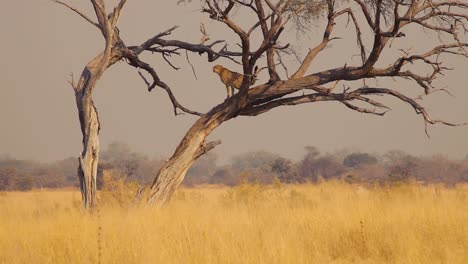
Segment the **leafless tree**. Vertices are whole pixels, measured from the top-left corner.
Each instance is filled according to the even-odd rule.
[[[100,30],[106,41],[105,50],[86,67],[78,84],[72,83],[76,93],[82,128],[84,150],[80,158],[80,174],[85,205],[94,203],[92,184],[97,160],[99,122],[91,98],[91,90],[106,68],[121,59],[127,59],[130,65],[147,71],[153,79],[148,90],[158,86],[167,91],[176,111],[180,109],[185,112],[201,116],[188,131],[171,157],[159,171],[152,185],[148,199],[149,205],[161,205],[168,201],[174,191],[184,178],[187,171],[196,159],[221,142],[205,142],[211,132],[223,123],[238,116],[256,116],[278,107],[325,101],[339,102],[353,111],[383,116],[390,108],[381,101],[382,96],[393,97],[411,106],[424,121],[426,128],[428,124],[459,125],[441,120],[432,119],[420,100],[430,93],[447,90],[435,88],[432,82],[450,68],[442,64],[447,55],[468,57],[466,40],[468,12],[468,2],[461,0],[351,0],[347,1],[319,0],[201,0],[202,12],[207,14],[211,19],[223,24],[240,39],[241,53],[228,52],[225,45],[219,52],[212,51],[213,46],[221,42],[216,41],[211,44],[195,44],[165,39],[175,28],[159,34],[138,46],[127,47],[119,36],[116,24],[125,1],[121,1],[111,14],[105,14],[103,0],[91,0],[99,22],[94,22],[78,11],[74,10]],[[203,114],[195,112],[183,107],[177,102],[168,85],[162,82],[152,67],[137,57],[144,51],[158,52],[163,55],[174,53],[181,49],[207,53],[210,61],[220,58],[232,58],[239,56],[244,76],[252,76],[254,67],[266,60],[269,78],[266,83],[251,87],[250,78],[245,78],[238,93]],[[311,49],[296,69],[288,70],[278,55],[289,48],[289,44],[280,45],[281,36],[288,23],[299,27],[321,12],[325,12],[326,24],[320,43]],[[346,17],[353,26],[361,62],[356,65],[344,65],[310,74],[310,67],[318,55],[328,47],[330,43],[339,39],[333,32],[339,17]],[[384,50],[391,49],[391,41],[406,36],[405,28],[411,24],[421,29],[435,32],[440,35],[438,43],[425,52],[418,54],[405,50],[403,55],[385,67],[378,67]],[[352,89],[346,82],[358,80],[389,78],[405,79],[415,82],[423,91],[421,96],[412,97],[392,87],[371,87],[366,85]],[[241,9],[249,12],[257,20],[247,28],[242,28],[236,21],[236,11]],[[371,32],[372,46],[366,46],[363,40],[365,32]],[[251,36],[258,31],[262,37],[259,45]],[[282,78],[277,65],[282,65],[286,77]],[[418,70],[430,69],[429,75],[421,74]],[[343,83],[343,89],[338,90],[338,83]]]

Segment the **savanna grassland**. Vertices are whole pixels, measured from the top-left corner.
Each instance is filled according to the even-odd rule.
[[[154,210],[132,207],[121,198],[101,193],[102,207],[93,215],[82,213],[79,191],[51,191],[5,192],[0,194],[0,263],[228,263],[468,263],[468,186],[462,185],[452,188],[411,184],[388,187],[363,188],[356,185],[334,182],[326,182],[315,185],[285,185],[277,184],[266,186],[246,184],[231,188],[211,186],[180,189],[170,204],[165,208]]]

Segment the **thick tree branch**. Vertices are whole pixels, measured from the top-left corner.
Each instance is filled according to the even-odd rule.
[[[468,124],[466,123],[453,123],[441,120],[432,119],[425,108],[417,102],[417,98],[414,99],[394,90],[386,88],[376,88],[364,87],[348,92],[347,90],[342,93],[323,93],[323,89],[319,89],[320,92],[312,94],[283,98],[267,102],[259,105],[251,106],[241,111],[240,115],[253,116],[259,115],[281,106],[289,106],[307,103],[311,103],[321,101],[339,101],[349,108],[356,111],[363,113],[379,115],[385,115],[385,114],[389,108],[383,104],[365,96],[378,95],[388,95],[398,99],[410,105],[414,109],[416,113],[422,116],[425,122],[426,129],[425,130],[428,137],[427,124],[443,124],[449,126],[459,126]],[[362,107],[359,107],[349,102],[355,100],[362,101],[381,109],[386,109],[383,111],[379,111]]]
[[[139,54],[145,51],[160,52],[161,48],[168,47],[175,47],[178,49],[182,49],[201,54],[206,53],[208,57],[208,61],[212,62],[216,60],[221,57],[226,58],[235,62],[238,63],[233,57],[237,57],[242,56],[242,52],[235,52],[227,50],[226,45],[219,51],[213,50],[213,47],[218,44],[225,42],[221,40],[215,41],[210,44],[194,44],[182,41],[176,40],[168,40],[161,38],[171,34],[179,26],[175,26],[154,36],[138,46],[133,46],[127,47],[131,50],[137,54]]]

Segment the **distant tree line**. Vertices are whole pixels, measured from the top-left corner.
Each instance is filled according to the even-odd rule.
[[[452,186],[458,183],[468,182],[468,159],[462,160],[452,160],[440,155],[425,157],[416,157],[401,151],[390,151],[382,155],[354,152],[321,153],[317,148],[308,146],[305,150],[305,154],[301,160],[295,161],[278,155],[263,151],[251,152],[233,157],[228,165],[217,166],[216,154],[209,154],[198,161],[187,174],[184,183],[189,186],[203,184],[213,184],[236,185],[240,183],[241,179],[240,175],[247,177],[249,181],[267,184],[277,180],[286,183],[302,183],[309,182],[314,183],[325,180],[337,179],[352,183],[368,184],[372,185],[379,184],[392,184],[413,181],[424,183],[439,183]]]
[[[449,186],[468,182],[468,157],[464,160],[452,160],[440,155],[421,157],[416,157],[402,151],[390,151],[381,155],[359,152],[347,152],[323,153],[315,147],[306,146],[304,155],[301,160],[295,161],[270,152],[262,151],[249,152],[232,157],[228,163],[220,165],[216,153],[209,153],[198,160],[188,171],[184,182],[185,186],[192,186],[206,184],[217,184],[231,186],[237,185],[246,180],[262,184],[268,184],[278,180],[284,183],[314,183],[325,180],[337,179],[352,183],[375,185],[393,184],[414,181],[425,183],[440,183]],[[69,158],[51,163],[43,163],[25,160],[19,160],[6,156],[0,156],[0,191],[26,190],[46,188],[78,187],[76,158]],[[151,159],[146,155],[132,151],[127,144],[116,142],[109,145],[107,149],[102,154],[98,171],[98,189],[102,184],[102,175],[105,170],[114,170],[128,181],[135,182],[142,185],[150,182],[159,169],[165,162],[165,158]]]
[[[0,191],[23,190],[49,188],[78,187],[79,182],[77,175],[78,160],[75,158],[69,158],[51,163],[42,163],[34,161],[24,160],[18,160],[8,156],[0,156]],[[133,151],[126,143],[114,142],[109,145],[106,150],[102,152],[99,164],[97,180],[98,188],[102,187],[103,172],[106,170],[115,170],[120,175],[125,175],[126,180],[143,184],[148,182],[154,177],[154,173],[160,168],[164,161],[163,159],[151,159],[147,156]]]

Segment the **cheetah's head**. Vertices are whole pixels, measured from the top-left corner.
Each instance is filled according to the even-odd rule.
[[[213,72],[220,73],[223,68],[221,65],[215,65],[213,68]]]

